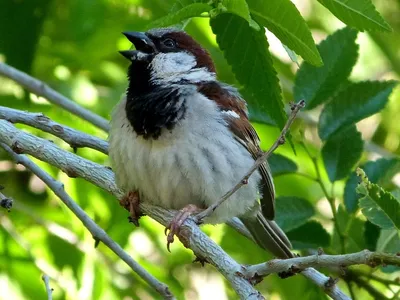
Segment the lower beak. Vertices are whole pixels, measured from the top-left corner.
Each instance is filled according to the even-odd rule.
[[[132,61],[148,61],[148,63],[151,59],[152,55],[151,53],[146,53],[136,50],[126,50],[122,51],[119,51],[119,53],[129,60]]]

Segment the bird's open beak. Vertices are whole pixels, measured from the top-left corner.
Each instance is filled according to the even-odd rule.
[[[122,32],[127,38],[135,46],[136,50],[132,50],[120,51],[123,56],[132,61],[135,60],[144,60],[148,59],[149,55],[157,51],[155,46],[153,42],[145,33],[141,32]]]

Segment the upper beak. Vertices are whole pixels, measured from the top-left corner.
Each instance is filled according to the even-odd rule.
[[[145,33],[141,32],[124,32],[122,33],[126,36],[129,41],[133,43],[137,51],[138,50],[147,53],[151,53],[155,52],[156,48],[153,42]]]
[[[156,52],[156,48],[153,42],[145,33],[141,32],[123,32],[123,34],[127,37],[129,41],[133,43],[136,49],[137,50],[132,50],[120,51],[121,54],[128,59],[132,61],[135,60],[144,60],[148,58],[150,53],[151,54],[155,52]]]

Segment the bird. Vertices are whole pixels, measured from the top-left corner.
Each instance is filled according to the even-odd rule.
[[[115,173],[116,183],[126,194],[120,203],[131,212],[131,220],[136,223],[140,213],[138,203],[143,201],[169,209],[180,210],[169,226],[167,248],[173,242],[173,238],[186,218],[205,209],[214,203],[233,187],[252,166],[261,153],[260,140],[249,120],[246,102],[235,88],[218,80],[214,63],[208,51],[183,30],[170,27],[152,29],[146,32],[122,32],[136,48],[119,52],[130,61],[127,73],[128,83],[125,95],[114,109],[111,116],[109,138],[109,154],[111,166]],[[258,245],[280,258],[293,257],[290,241],[275,221],[275,189],[270,169],[266,160],[249,178],[245,185],[219,206],[202,222],[210,224],[224,223],[234,217],[239,217],[251,234]]]

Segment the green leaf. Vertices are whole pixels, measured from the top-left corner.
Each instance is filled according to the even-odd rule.
[[[389,24],[385,21],[377,11],[373,4],[370,0],[317,0],[328,9],[339,19],[343,22],[348,25],[356,28],[361,31],[366,30],[393,31]]]
[[[355,217],[350,217],[346,228],[347,238],[345,242],[345,252],[348,253],[357,252],[362,250],[366,248],[365,233],[365,221],[363,221]]]
[[[351,215],[345,210],[344,206],[340,204],[337,210],[336,219],[340,232],[345,233],[346,237],[344,247],[344,249],[342,249],[341,241],[338,232],[335,227],[334,231],[331,244],[331,248],[337,253],[342,253],[357,252],[366,248],[365,237],[365,222],[357,218],[353,215]]]
[[[0,48],[0,53],[4,55],[7,63],[22,71],[30,73],[33,62],[35,58],[36,50],[41,34],[42,26],[51,5],[52,0],[40,0],[24,2],[7,1],[1,1],[0,18],[1,37]]]
[[[400,161],[397,159],[386,159],[382,158],[375,161],[370,161],[365,164],[362,168],[365,172],[367,176],[372,183],[376,183],[382,186],[384,186],[387,182],[391,182],[391,178],[400,170]],[[348,212],[353,213],[356,211],[359,197],[356,192],[356,188],[358,184],[358,177],[356,173],[357,172],[353,172],[346,183],[344,194],[344,201],[346,208]]]
[[[400,239],[398,230],[394,229],[382,229],[379,237],[376,250],[380,252],[392,253],[396,253],[399,251],[400,247]]]
[[[301,56],[307,61],[312,64],[318,66],[322,66],[322,60],[319,54],[309,28],[294,4],[288,0],[270,0],[266,2],[263,0],[247,0],[251,14],[256,21],[263,26],[266,27],[280,39],[280,41]]]
[[[213,8],[207,4],[203,3],[193,3],[169,14],[162,18],[156,20],[150,23],[147,27],[148,28],[166,27],[169,26],[180,23],[182,21],[194,17],[198,17],[204,12],[210,11]]]
[[[222,0],[221,4],[228,10],[226,11],[237,15],[249,22],[251,20],[249,8],[245,0]]]
[[[388,253],[398,253],[398,252],[400,248],[400,233],[398,230],[394,229],[382,229],[377,243],[377,247],[376,251]],[[396,266],[384,266],[386,267],[381,267],[381,270],[386,273],[390,273],[397,272],[400,270],[400,268]]]
[[[285,174],[292,173],[296,172],[298,168],[295,162],[294,162],[290,159],[282,155],[278,154],[271,154],[271,155],[268,159],[268,163],[270,167],[273,176],[277,176]]]
[[[298,61],[297,54],[292,50],[284,44],[282,44],[283,47],[287,53],[292,62],[296,63],[297,66],[300,67],[300,65]]]
[[[286,115],[284,112],[280,87],[276,72],[273,66],[271,55],[268,50],[268,43],[263,29],[257,31],[250,27],[249,23],[242,18],[232,14],[225,13],[212,18],[210,22],[212,28],[217,37],[217,41],[233,71],[239,83],[243,85],[242,94],[250,106],[252,114],[252,120],[260,122],[268,121],[266,114],[281,128],[285,125]]]
[[[365,222],[364,231],[364,237],[366,244],[366,248],[371,251],[376,251],[377,243],[381,232],[381,228],[372,223],[368,221]]]
[[[358,46],[356,43],[357,31],[349,28],[343,28],[330,35],[318,45],[318,49],[321,55],[324,65],[318,68],[304,61],[296,74],[294,90],[294,95],[296,102],[302,99],[306,100],[306,109],[312,109],[324,102],[334,95],[338,88],[347,78],[350,74],[353,67],[356,63],[358,55]]]
[[[380,111],[386,104],[391,93],[397,82],[393,81],[377,82],[379,81],[366,81],[352,84],[333,98],[325,107],[320,116],[318,127],[319,136],[324,140],[333,134],[359,121]]]
[[[192,4],[197,3],[204,3],[206,4],[211,1],[207,0],[176,0],[174,4],[172,6],[170,10],[170,13],[173,13],[178,11]]]
[[[322,156],[329,178],[331,182],[345,178],[350,172],[353,167],[359,160],[363,151],[363,142],[360,134],[354,125],[329,138],[324,145],[322,149]]]
[[[360,168],[357,172],[361,180],[356,190],[363,197],[359,199],[359,206],[363,214],[367,217],[369,221],[383,229],[390,229],[395,227],[400,231],[400,201],[395,198],[391,193],[386,191],[376,184],[370,182],[363,171]]]
[[[299,249],[312,248],[321,247],[325,247],[329,246],[330,242],[330,235],[323,227],[319,222],[315,221],[310,221],[295,229],[288,232],[287,234],[288,238],[292,241],[294,248]]]
[[[313,206],[307,200],[297,197],[294,196],[290,197],[280,197],[276,199],[276,221],[282,229],[286,232],[297,228],[306,223],[308,219],[314,215],[315,213]]]

